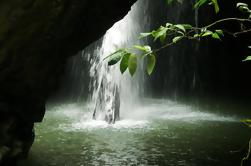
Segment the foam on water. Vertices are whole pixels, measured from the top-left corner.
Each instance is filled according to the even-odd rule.
[[[114,124],[109,124],[104,121],[100,120],[96,121],[97,120],[89,120],[85,122],[73,123],[72,125],[72,129],[75,130],[81,130],[85,129],[89,130],[94,129],[102,129],[106,128],[113,129],[132,129],[130,128],[136,129],[143,128],[147,127],[147,126],[149,122],[147,121],[141,120],[143,121],[138,120],[129,119],[125,120],[116,121],[118,122]]]
[[[114,124],[109,124],[104,121],[100,120],[93,120],[91,117],[93,108],[92,104],[81,105],[73,104],[67,104],[49,108],[52,110],[47,112],[51,114],[49,117],[57,117],[57,119],[63,119],[62,123],[59,125],[58,129],[66,131],[96,130],[103,129],[120,130],[127,129],[125,130],[138,129],[151,129],[155,122],[167,121],[171,121],[188,123],[200,123],[204,121],[232,122],[236,122],[240,120],[233,116],[228,116],[220,115],[215,113],[207,112],[194,107],[167,100],[147,100],[147,102],[137,105],[134,109],[124,110],[122,115],[121,120]]]
[[[233,122],[238,120],[237,118],[233,116],[229,116],[221,115],[215,113],[211,113],[204,110],[201,110],[195,107],[186,105],[184,104],[178,104],[180,103],[170,101],[162,102],[156,104],[155,101],[152,101],[148,104],[146,104],[140,105],[134,109],[135,114],[128,114],[124,116],[127,117],[135,116],[140,118],[147,119],[174,120],[191,122],[200,121],[224,121]]]

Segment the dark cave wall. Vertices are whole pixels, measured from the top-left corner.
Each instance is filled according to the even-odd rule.
[[[13,165],[16,158],[26,155],[34,139],[33,127],[34,123],[42,121],[45,110],[45,102],[50,95],[58,86],[58,80],[64,71],[66,58],[73,55],[100,37],[117,21],[124,17],[132,5],[136,0],[119,1],[117,0],[97,1],[93,0],[1,0],[0,3],[0,161],[1,165]]]
[[[241,61],[251,54],[251,49],[248,49],[248,46],[251,45],[251,32],[236,36],[235,37],[226,33],[224,39],[223,37],[222,42],[211,41],[209,44],[209,51],[208,56],[211,56],[211,60],[210,60],[212,68],[211,73],[211,77],[213,86],[211,86],[215,95],[226,97],[234,98],[237,100],[246,100],[246,102],[250,103],[251,91],[251,77],[250,79],[251,63],[249,62],[243,62]],[[221,13],[213,18],[213,20],[222,18],[231,17],[240,17],[248,18],[248,16],[242,13],[236,8],[236,4],[240,1],[234,0],[230,2],[225,0],[220,2],[220,4],[222,7]],[[239,32],[242,26],[239,22],[229,22],[221,26],[222,29],[231,32]],[[251,27],[251,23],[244,23],[243,25],[247,28]],[[247,3],[251,8],[251,1],[245,0],[241,2]]]
[[[251,91],[250,85],[251,81],[250,76],[251,66],[250,62],[242,62],[243,59],[251,53],[251,50],[246,47],[251,44],[251,34],[249,33],[235,37],[226,34],[222,41],[223,42],[211,39],[204,39],[199,42],[195,41],[183,41],[160,52],[157,59],[156,69],[151,78],[149,78],[151,91],[151,95],[156,96],[167,96],[173,98],[189,98],[193,96],[201,98],[212,98],[216,100],[228,98],[235,101],[240,100],[250,103]],[[195,10],[193,10],[193,0],[189,1],[183,1],[183,5],[175,3],[168,7],[160,0],[152,5],[155,9],[151,10],[152,14],[151,18],[157,21],[151,27],[155,28],[167,22],[178,23],[190,23],[191,25],[195,25]],[[221,8],[220,13],[216,15],[213,8],[209,6],[205,6],[199,9],[198,22],[200,26],[207,25],[220,18],[233,17],[243,17],[244,15],[236,9],[237,0],[221,0],[219,4]],[[223,29],[230,31],[240,31],[240,26],[238,23],[230,22],[220,26]],[[153,43],[154,47],[159,47],[160,43]],[[250,1],[244,0],[247,3],[251,6]]]

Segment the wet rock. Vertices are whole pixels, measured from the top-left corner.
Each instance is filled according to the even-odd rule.
[[[5,119],[1,118],[0,125],[0,161],[1,165],[15,165],[17,160],[21,158],[26,157],[31,146],[34,140],[33,123],[35,122],[28,122],[17,115],[16,116],[9,114],[6,111],[5,115]]]

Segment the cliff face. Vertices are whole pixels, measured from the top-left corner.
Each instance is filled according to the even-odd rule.
[[[33,141],[34,137],[33,128],[34,122],[41,122],[45,111],[45,102],[48,97],[57,87],[60,76],[63,72],[66,59],[103,35],[108,28],[125,15],[136,0],[119,1],[115,0],[98,1],[94,0],[12,0],[2,0],[0,3],[0,98],[0,165],[13,165],[13,161],[22,156],[26,155]]]
[[[151,85],[153,94],[157,96],[166,96],[188,100],[193,96],[199,100],[204,98],[218,102],[224,100],[230,100],[230,104],[233,101],[243,103],[243,102],[250,103],[251,91],[251,80],[250,78],[251,62],[242,62],[250,53],[251,50],[247,48],[250,45],[251,33],[242,34],[237,37],[236,38],[226,32],[239,32],[241,28],[241,23],[232,21],[232,22],[223,23],[214,28],[226,31],[224,36],[221,41],[210,38],[200,40],[199,42],[191,40],[184,40],[158,53],[157,65],[154,72],[149,81]],[[196,22],[201,27],[212,23],[217,20],[230,17],[236,17],[245,18],[245,15],[236,8],[236,4],[240,1],[236,0],[219,0],[220,10],[219,14],[215,14],[214,8],[206,5],[200,8],[197,14],[193,8],[194,0],[189,0],[183,1],[182,5],[177,3],[167,7],[162,0],[156,0],[149,5],[151,9],[151,19],[155,21],[151,28],[159,27],[155,24],[159,22],[164,25],[166,22],[177,23],[188,23],[192,25],[196,25]],[[242,2],[251,5],[251,0],[242,0]],[[245,28],[251,27],[250,24],[246,23],[242,25]],[[160,47],[161,43],[155,43],[152,44],[156,47]]]

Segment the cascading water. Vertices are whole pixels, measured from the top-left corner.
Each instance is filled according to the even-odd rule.
[[[103,38],[98,41],[94,43],[88,48],[82,51],[81,56],[83,58],[90,64],[89,75],[90,79],[89,88],[90,95],[89,98],[94,104],[94,109],[93,118],[99,120],[104,120],[109,123],[113,123],[120,118],[120,110],[129,110],[136,103],[139,98],[139,96],[143,89],[144,74],[142,72],[143,65],[138,64],[139,66],[136,75],[132,78],[127,71],[123,76],[120,72],[118,65],[112,66],[108,66],[106,61],[104,61],[105,57],[120,48],[129,48],[136,44],[142,44],[142,41],[139,41],[138,37],[141,32],[149,30],[149,20],[147,15],[143,11],[147,10],[148,1],[141,0],[135,4],[132,9],[125,18],[118,22],[110,29],[106,33]],[[74,72],[79,72],[79,70],[75,70]]]
[[[119,69],[119,65],[111,66],[108,67],[107,63],[104,59],[110,54],[120,48],[130,48],[134,45],[139,44],[144,44],[144,41],[137,39],[140,33],[149,31],[157,28],[167,22],[176,23],[189,23],[198,27],[198,10],[190,10],[195,0],[184,1],[182,5],[175,6],[167,9],[165,2],[161,0],[156,1],[144,0],[139,0],[132,8],[132,9],[124,19],[118,22],[110,29],[106,33],[101,39],[92,44],[70,60],[68,71],[68,77],[64,87],[69,87],[70,93],[65,93],[69,96],[73,96],[75,102],[76,100],[81,103],[86,101],[85,95],[88,94],[88,99],[93,105],[93,119],[100,120],[104,120],[109,123],[113,123],[120,118],[120,114],[130,114],[135,108],[139,102],[140,98],[143,94],[145,89],[149,91],[146,87],[145,76],[143,68],[143,63],[139,64],[137,72],[132,78],[128,72],[122,75]],[[197,72],[196,60],[199,48],[199,44],[190,42],[185,44],[172,47],[159,54],[161,60],[157,60],[156,71],[151,77],[152,80],[148,80],[155,91],[161,90],[160,95],[167,93],[167,96],[178,95],[183,92],[192,91],[198,86],[199,78]],[[184,14],[190,16],[184,18]],[[158,46],[158,44],[153,45]]]

